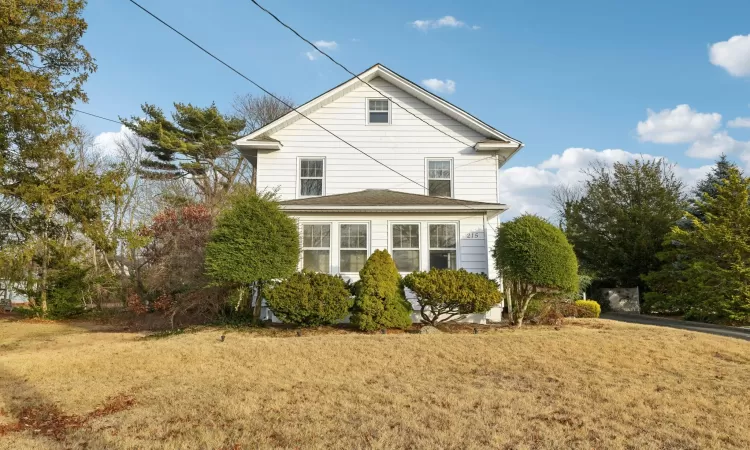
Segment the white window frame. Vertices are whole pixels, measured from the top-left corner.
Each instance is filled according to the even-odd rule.
[[[454,162],[453,158],[425,158],[425,176],[426,184],[425,195],[430,195],[429,189],[430,177],[429,168],[430,162],[449,162],[450,166],[450,179],[449,177],[450,185],[450,198],[454,198],[455,182]],[[440,180],[445,181],[446,179],[435,178],[435,180]]]
[[[326,158],[321,156],[299,156],[297,159],[297,170],[295,193],[295,198],[312,198],[326,195],[326,173],[327,169]],[[321,195],[302,195],[301,191],[302,187],[301,164],[303,160],[307,160],[322,161],[323,165],[322,186]],[[319,179],[316,177],[305,177],[305,179]]]
[[[456,270],[461,268],[460,253],[460,222],[444,221],[439,221],[437,222],[427,222],[426,231],[426,241],[427,245],[426,252],[426,263],[427,267],[426,270],[430,270],[430,252],[433,250],[455,250],[456,257],[455,258]],[[430,240],[430,225],[453,225],[454,227],[455,240],[456,244],[455,248],[432,248]]]
[[[423,256],[423,250],[422,246],[424,237],[422,227],[423,222],[416,221],[388,221],[388,248],[393,258],[394,251],[404,250],[407,251],[417,251],[418,257],[417,271],[422,270],[424,257]],[[416,225],[419,234],[418,239],[418,248],[395,248],[393,245],[393,225]],[[405,272],[399,271],[400,274],[408,274],[412,272]]]
[[[329,254],[329,261],[328,274],[333,274],[333,254],[332,250],[334,238],[333,234],[334,232],[334,227],[332,222],[326,222],[306,221],[304,222],[300,222],[300,238],[301,242],[300,249],[301,249],[298,270],[300,271],[304,269],[304,250],[328,250]],[[329,247],[304,247],[304,225],[329,225]]]
[[[365,99],[366,105],[366,124],[376,126],[384,126],[392,124],[392,103],[390,99],[386,97],[373,97]],[[384,123],[374,123],[370,122],[370,100],[386,100],[388,105],[388,122]]]
[[[370,249],[371,245],[371,229],[370,222],[366,221],[349,221],[345,222],[339,222],[337,228],[337,232],[338,260],[339,274],[357,274],[360,272],[344,272],[341,268],[341,252],[348,250],[366,250],[366,255],[368,259],[371,253]],[[343,248],[341,245],[341,227],[344,225],[365,225],[367,233],[366,244],[366,248]]]

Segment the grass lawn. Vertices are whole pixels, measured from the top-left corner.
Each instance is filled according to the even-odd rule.
[[[520,331],[481,327],[479,336],[472,333],[420,335],[307,334],[229,331],[224,342],[217,340],[223,330],[213,329],[155,339],[132,333],[110,332],[69,324],[0,320],[0,448],[16,449],[45,448],[347,448],[586,448],[750,448],[750,342],[677,330],[594,320],[577,320],[558,329],[534,326]]]

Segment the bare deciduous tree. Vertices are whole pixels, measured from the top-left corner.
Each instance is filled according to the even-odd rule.
[[[276,95],[277,99],[270,95],[256,96],[249,94],[235,96],[232,106],[237,115],[246,121],[246,128],[242,131],[245,135],[261,128],[288,113],[295,105],[292,99],[288,97]],[[250,184],[254,191],[257,187],[257,180],[255,166],[252,170]]]

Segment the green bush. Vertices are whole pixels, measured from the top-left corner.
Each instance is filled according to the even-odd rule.
[[[591,317],[598,318],[601,313],[601,307],[599,303],[595,301],[591,300],[576,300],[575,304],[579,312],[579,316],[584,317]]]
[[[575,293],[579,291],[578,266],[574,251],[561,230],[540,217],[529,215],[523,215],[503,225],[499,230],[494,251],[496,267],[503,275],[506,287],[511,293],[515,318],[511,317],[520,327],[529,303],[536,295],[555,293]]]
[[[351,323],[362,330],[371,331],[383,328],[408,328],[411,324],[411,306],[405,298],[401,277],[390,254],[384,250],[376,250],[369,258],[360,272],[360,280],[357,284],[355,301],[352,310]]]
[[[438,323],[458,319],[467,314],[485,312],[502,301],[502,296],[495,281],[489,279],[483,274],[470,273],[463,269],[458,270],[442,269],[433,269],[428,272],[415,272],[406,276],[404,280],[404,285],[414,292],[421,309],[420,313],[423,320],[433,326]]]
[[[304,326],[316,326],[333,324],[342,319],[346,316],[353,303],[347,285],[341,277],[317,272],[304,271],[295,273],[285,280],[281,281],[266,292],[265,298],[270,309],[282,322]]]
[[[281,211],[277,203],[267,196],[260,197],[256,194],[242,191],[231,198],[230,207],[219,215],[205,250],[205,266],[207,275],[217,284],[229,288],[251,285],[256,293],[255,298],[262,298],[262,288],[275,279],[288,277],[295,272],[299,259],[300,245],[297,222]],[[256,301],[253,310],[253,316],[258,321],[261,311],[260,302]]]

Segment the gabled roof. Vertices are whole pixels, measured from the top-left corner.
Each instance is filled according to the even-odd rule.
[[[421,211],[448,212],[472,210],[499,213],[507,209],[507,205],[502,204],[462,200],[450,198],[430,196],[400,192],[384,189],[369,189],[361,191],[324,196],[289,200],[280,202],[281,209],[287,211],[311,212],[320,211]]]
[[[485,137],[490,140],[512,146],[514,153],[523,146],[521,142],[494,128],[463,110],[396,73],[381,64],[376,64],[367,70],[297,108],[305,116],[364,84],[360,79],[368,83],[375,78],[379,77],[392,84]],[[250,134],[235,141],[234,144],[239,147],[248,146],[254,146],[258,142],[270,141],[269,136],[303,117],[297,111],[292,111]]]

